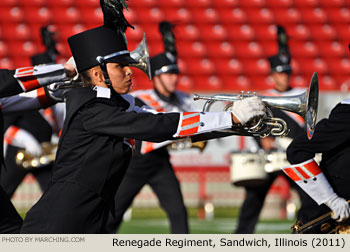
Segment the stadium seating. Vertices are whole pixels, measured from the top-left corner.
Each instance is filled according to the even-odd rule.
[[[287,31],[292,59],[293,74],[292,79],[294,86],[307,86],[312,73],[316,70],[322,78],[321,88],[328,90],[338,89],[348,78],[350,71],[348,45],[350,41],[350,16],[349,1],[344,0],[192,0],[127,0],[129,8],[125,13],[126,18],[136,28],[127,30],[129,50],[133,50],[142,39],[145,31],[151,56],[163,52],[164,48],[158,28],[158,21],[169,20],[175,24],[175,32],[180,68],[184,75],[179,84],[185,90],[199,89],[208,91],[220,88],[229,90],[251,88],[263,89],[270,87],[272,82],[268,77],[269,69],[267,57],[277,53],[276,34],[276,24],[283,25]],[[40,27],[48,25],[56,33],[55,37],[58,41],[57,47],[60,53],[59,60],[63,61],[70,57],[70,51],[66,41],[68,37],[78,32],[103,24],[103,14],[99,6],[99,0],[0,0],[0,66],[18,66],[29,63],[28,57],[33,53],[44,50],[40,36]],[[144,86],[143,72],[134,72],[136,86]]]

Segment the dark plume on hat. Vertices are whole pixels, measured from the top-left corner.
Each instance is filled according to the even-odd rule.
[[[127,9],[127,5],[125,1],[123,0],[100,0],[100,4],[104,17],[104,26],[111,27],[119,31],[124,33],[128,27],[134,28],[126,19],[123,13],[123,8]]]

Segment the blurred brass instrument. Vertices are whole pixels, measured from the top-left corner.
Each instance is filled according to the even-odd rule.
[[[183,150],[192,148],[196,148],[200,150],[200,152],[203,152],[207,144],[207,141],[204,141],[192,142],[191,138],[186,138],[178,140],[177,140],[168,145],[168,149],[171,150]]]
[[[57,148],[57,144],[52,144],[48,142],[43,142],[42,144],[41,142],[42,151],[42,155],[38,156],[34,156],[26,152],[23,149],[19,150],[16,156],[16,164],[21,167],[25,169],[34,169],[42,167],[54,162],[55,160]]]
[[[221,132],[225,132],[232,133],[232,135],[240,135],[265,137],[270,135],[275,136],[285,136],[288,134],[289,130],[285,121],[279,118],[274,118],[270,107],[289,111],[300,115],[306,122],[308,138],[311,139],[316,124],[318,103],[318,77],[316,71],[311,78],[309,89],[305,92],[299,95],[278,97],[274,96],[259,96],[266,105],[266,115],[261,118],[255,118],[249,122],[247,126],[241,127],[233,127],[229,129],[221,130]],[[194,95],[194,100],[206,100],[206,101],[203,107],[203,112],[208,112],[213,104],[218,101],[229,102],[229,104],[225,106],[224,111],[227,111],[231,106],[232,108],[234,102],[256,95],[256,93],[251,94],[249,91],[246,95],[243,91],[241,94],[219,94],[212,96],[204,96]]]
[[[326,234],[350,234],[350,218],[346,219],[341,222],[337,222],[337,221],[332,219],[332,216],[333,212],[331,211],[318,217],[304,224],[300,221],[298,221],[291,227],[292,233],[297,234],[313,234],[317,233]],[[348,200],[348,203],[350,203],[350,200]]]

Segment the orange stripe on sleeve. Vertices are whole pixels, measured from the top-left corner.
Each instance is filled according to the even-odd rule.
[[[308,179],[311,177],[303,171],[300,167],[295,167],[295,169],[305,178],[303,179]]]
[[[4,140],[8,145],[12,145],[11,144],[16,135],[19,130],[19,128],[15,126],[11,126],[11,128],[10,126],[6,132]]]
[[[305,164],[304,163],[304,167],[308,170],[314,175],[316,176],[317,175],[321,173],[322,172],[317,163],[313,160],[312,162]]]
[[[286,168],[282,170],[289,176],[287,177],[289,177],[294,181],[298,181],[302,179],[294,172],[292,168]]]
[[[47,96],[45,91],[43,87],[42,87],[38,89],[37,90],[37,97],[40,104],[42,108],[46,108],[51,106],[55,104],[55,102],[54,102],[48,97]]]
[[[36,78],[32,79],[28,79],[20,80],[22,83],[26,91],[30,91],[35,89],[41,86],[40,85],[40,84]]]
[[[181,127],[182,127],[192,124],[196,123],[200,121],[200,115],[199,115],[197,116],[196,116],[182,120]]]
[[[180,131],[179,136],[190,135],[194,134],[198,132],[198,128],[200,127],[196,126],[198,127],[195,127],[188,129]]]

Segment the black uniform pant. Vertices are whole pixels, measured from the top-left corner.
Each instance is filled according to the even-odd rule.
[[[255,227],[258,221],[259,217],[261,211],[267,194],[270,188],[274,181],[279,175],[284,174],[281,172],[277,172],[273,173],[268,173],[268,177],[265,183],[261,185],[252,187],[245,187],[246,191],[246,197],[241,207],[239,216],[238,221],[238,225],[234,233],[241,234],[250,234],[254,233]],[[290,183],[293,188],[297,191],[300,198],[303,209],[307,211],[314,203],[312,199],[298,186],[292,181],[286,177]]]
[[[23,222],[22,218],[19,215],[11,202],[2,187],[0,185],[0,234],[19,233]]]
[[[3,187],[7,195],[11,197],[19,185],[27,174],[30,173],[36,178],[40,186],[43,191],[45,190],[51,178],[52,171],[51,170],[51,166],[41,167],[42,168],[27,170],[19,167],[15,162],[15,158],[18,152],[18,148],[12,146],[8,146],[5,159],[6,169],[2,168],[1,175],[0,183]]]
[[[170,221],[170,228],[171,233],[188,233],[189,231],[186,206],[185,207],[179,183],[170,162],[168,160],[154,167],[133,167],[133,163],[131,163],[132,166],[128,168],[127,172],[120,186],[117,191],[115,198],[115,209],[108,220],[106,228],[106,233],[116,233],[122,221],[123,216],[125,212],[131,205],[134,198],[144,185],[149,184],[157,196],[161,206],[165,211]],[[152,168],[152,172],[144,173],[148,170]]]

